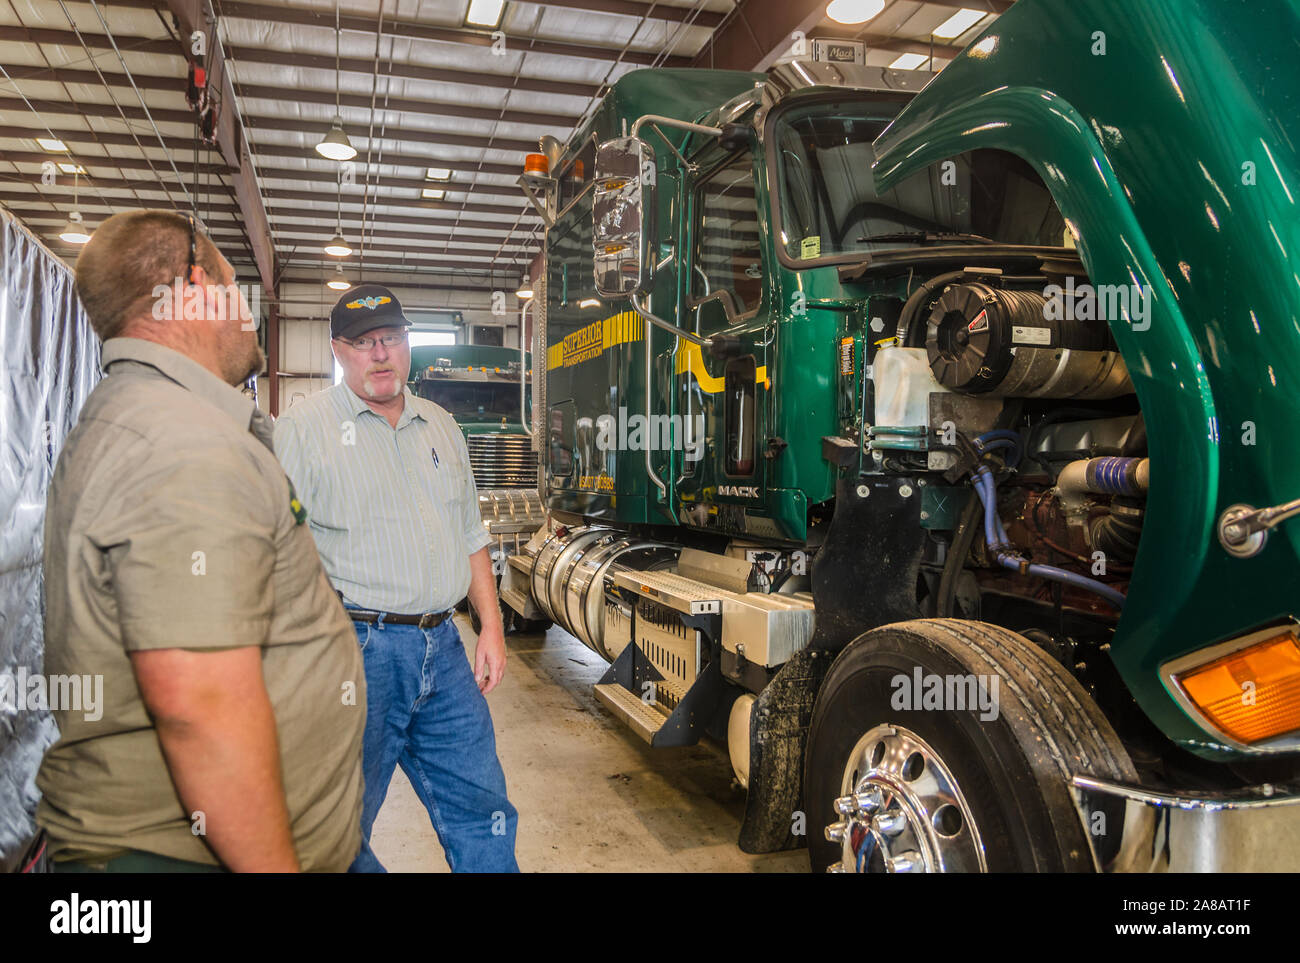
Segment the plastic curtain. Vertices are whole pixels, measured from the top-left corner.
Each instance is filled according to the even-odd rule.
[[[38,797],[34,779],[43,753],[57,735],[50,713],[30,708],[12,692],[22,668],[25,676],[41,672],[44,655],[42,553],[46,495],[58,453],[75,422],[81,406],[99,378],[100,347],[76,295],[71,271],[8,213],[0,210],[3,249],[0,253],[0,495],[0,682],[8,681],[9,696],[0,700],[0,870],[14,871],[36,832],[33,816]]]

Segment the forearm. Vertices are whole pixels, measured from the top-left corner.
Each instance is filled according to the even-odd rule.
[[[280,759],[274,716],[264,687],[259,696],[246,701],[222,694],[202,701],[196,710],[179,717],[156,720],[156,727],[170,774],[188,814],[200,813],[207,842],[224,865],[235,872],[296,872],[299,868],[293,845],[280,770]]]
[[[500,630],[502,626],[501,614],[498,601],[495,576],[492,571],[492,563],[488,548],[486,547],[470,555],[471,582],[468,594],[468,598],[478,615],[483,627]]]
[[[260,645],[220,650],[151,649],[131,652],[131,660],[143,701],[153,720],[171,778],[188,816],[200,822],[205,840],[225,866],[236,871],[289,872],[298,870],[282,783],[276,721],[262,674]]]

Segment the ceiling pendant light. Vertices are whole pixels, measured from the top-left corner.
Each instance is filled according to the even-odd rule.
[[[324,252],[329,255],[336,257],[347,257],[352,253],[352,249],[339,231],[324,247]]]
[[[337,264],[335,274],[326,282],[326,286],[334,290],[347,290],[351,285],[344,274],[342,264]]]
[[[340,67],[339,40],[340,36],[339,7],[336,1],[336,113],[330,128],[324,139],[317,144],[315,149],[323,157],[337,161],[347,161],[355,157],[357,153],[342,126],[340,100]]]
[[[74,210],[70,215],[59,235],[60,239],[66,242],[76,244],[87,244],[91,236],[83,223],[81,214]]]
[[[831,0],[826,9],[826,14],[829,19],[842,24],[853,25],[865,23],[879,14],[885,8],[885,0]]]
[[[91,235],[84,225],[82,216],[77,209],[78,187],[78,180],[77,175],[74,171],[74,207],[59,235],[60,239],[66,242],[80,245],[88,243]]]
[[[340,162],[349,160],[357,156],[357,149],[351,144],[346,132],[342,129],[341,116],[337,114],[325,138],[317,144],[315,149],[323,157]]]
[[[322,248],[326,254],[336,257],[346,257],[352,253],[352,249],[343,236],[341,226],[341,201],[342,171],[340,167],[338,179],[337,198],[337,234]]]
[[[521,277],[519,285],[515,293],[518,298],[525,299],[534,297],[534,290],[526,272]]]

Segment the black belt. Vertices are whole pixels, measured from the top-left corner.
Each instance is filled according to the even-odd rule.
[[[423,628],[430,628],[438,626],[454,613],[452,609],[443,612],[418,614],[398,614],[360,608],[344,608],[348,615],[354,621],[383,624],[390,623],[394,624],[413,625]]]

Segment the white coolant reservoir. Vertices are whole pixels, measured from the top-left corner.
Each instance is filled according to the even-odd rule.
[[[888,345],[879,349],[872,363],[875,387],[875,417],[871,435],[873,448],[925,449],[929,425],[929,395],[936,392],[951,393],[949,389],[940,384],[933,375],[926,349]]]

